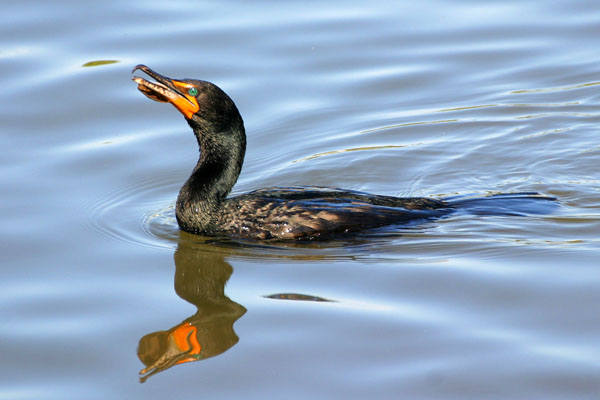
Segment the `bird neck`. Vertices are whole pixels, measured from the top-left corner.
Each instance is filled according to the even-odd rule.
[[[181,189],[177,200],[176,211],[177,220],[182,228],[187,231],[198,232],[209,232],[214,229],[214,224],[218,216],[219,210],[223,202],[232,189],[240,174],[244,158],[246,143],[243,125],[229,127],[225,131],[217,132],[206,129],[188,120],[197,138],[200,153],[198,161],[191,175]]]

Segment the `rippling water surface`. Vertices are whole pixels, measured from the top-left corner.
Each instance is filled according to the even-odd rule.
[[[0,284],[0,399],[118,398],[313,398],[592,399],[600,394],[600,272],[599,108],[600,104],[600,4],[596,1],[424,1],[398,5],[385,1],[331,3],[281,2],[58,2],[4,3],[0,26],[2,205],[1,209],[2,277]],[[130,80],[130,69],[141,62],[167,75],[212,80],[231,95],[245,119],[249,148],[236,193],[267,186],[305,184],[341,187],[390,195],[464,196],[533,191],[558,198],[557,207],[521,217],[458,214],[440,220],[327,242],[274,244],[211,239],[180,233],[174,218],[174,198],[197,158],[195,141],[182,117],[171,107],[146,100]]]

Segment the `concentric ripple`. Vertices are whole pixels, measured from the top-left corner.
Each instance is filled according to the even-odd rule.
[[[86,226],[100,235],[110,239],[137,245],[161,248],[175,248],[179,235],[179,231],[174,212],[174,202],[178,189],[177,180],[170,176],[158,177],[153,177],[131,182],[122,187],[95,200],[86,207],[87,220]]]

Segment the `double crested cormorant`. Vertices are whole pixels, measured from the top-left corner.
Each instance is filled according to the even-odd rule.
[[[176,218],[181,229],[188,232],[212,236],[223,235],[253,239],[315,239],[387,225],[442,216],[454,211],[458,204],[449,201],[424,198],[407,198],[376,195],[354,191],[320,187],[283,187],[259,189],[239,196],[227,198],[239,175],[242,167],[246,145],[245,129],[242,118],[235,104],[225,92],[210,82],[191,79],[175,80],[162,75],[143,65],[137,65],[132,72],[139,70],[152,77],[154,82],[137,76],[132,77],[142,93],[155,101],[171,103],[182,113],[195,134],[200,150],[199,159],[191,175],[180,190],[176,205]]]

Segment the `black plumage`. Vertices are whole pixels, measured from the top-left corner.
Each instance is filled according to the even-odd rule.
[[[262,189],[233,197],[228,197],[241,171],[246,147],[246,138],[243,120],[235,104],[227,94],[211,82],[190,79],[178,80],[165,77],[145,66],[139,65],[132,71],[141,70],[154,79],[155,83],[137,76],[133,79],[144,94],[153,100],[172,103],[185,117],[196,137],[200,151],[199,159],[191,175],[180,190],[176,205],[176,217],[181,230],[204,235],[226,235],[254,239],[301,239],[324,238],[337,234],[357,231],[387,225],[442,216],[454,211],[457,207],[451,202],[426,198],[405,198],[377,195],[347,190],[317,187],[284,187]]]

